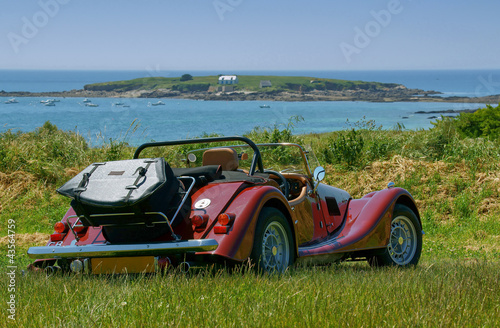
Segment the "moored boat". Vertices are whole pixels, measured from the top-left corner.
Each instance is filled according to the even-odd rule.
[[[14,98],[12,98],[8,100],[3,103],[7,104],[20,103]]]

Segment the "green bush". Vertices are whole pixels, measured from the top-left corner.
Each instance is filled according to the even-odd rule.
[[[454,120],[459,134],[463,137],[475,138],[480,137],[495,139],[500,139],[500,103],[497,107],[493,107],[490,105],[486,105],[486,108],[481,108],[473,113],[462,113]]]
[[[181,76],[180,80],[181,82],[186,81],[192,80],[193,79],[192,75],[188,74],[185,74]]]
[[[360,166],[362,162],[360,156],[363,150],[364,144],[364,140],[362,136],[354,129],[352,129],[345,134],[343,133],[338,136],[336,140],[332,141],[331,145],[331,149],[333,157],[336,163],[344,163],[351,167]]]

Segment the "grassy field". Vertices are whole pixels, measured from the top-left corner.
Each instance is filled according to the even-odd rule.
[[[285,91],[305,91],[315,89],[324,90],[362,89],[373,89],[392,88],[397,86],[397,84],[389,83],[354,81],[308,77],[278,76],[262,76],[240,75],[238,77],[239,81],[234,90],[245,91],[263,91],[270,92],[278,90]],[[192,80],[183,81],[179,78],[153,77],[141,78],[124,81],[118,81],[90,84],[85,86],[86,90],[122,91],[141,90],[169,89],[183,91],[207,91],[210,86],[218,86],[218,76],[195,76]],[[267,80],[271,81],[272,86],[264,89],[260,89],[260,81]]]
[[[55,189],[91,162],[131,158],[134,149],[121,140],[111,140],[99,148],[89,148],[82,136],[59,130],[49,123],[30,133],[7,132],[0,135],[0,210],[2,223],[0,227],[1,265],[0,285],[3,289],[4,305],[0,323],[9,322],[6,301],[12,293],[7,291],[11,278],[2,272],[8,271],[8,220],[16,224],[16,323],[20,326],[108,327],[123,326],[170,326],[191,327],[220,326],[283,327],[366,326],[499,327],[500,320],[500,140],[494,136],[466,137],[452,120],[444,120],[432,129],[423,131],[382,130],[371,121],[353,123],[352,129],[320,135],[294,136],[292,124],[253,130],[248,136],[258,142],[290,141],[310,145],[327,172],[326,183],[348,190],[354,198],[384,187],[391,181],[409,190],[417,202],[425,231],[421,261],[417,267],[405,270],[371,268],[365,262],[344,263],[312,268],[294,267],[282,276],[260,276],[243,267],[232,273],[224,269],[185,275],[174,271],[165,275],[108,277],[20,275],[30,261],[25,255],[28,247],[45,243],[54,223],[67,211],[68,201],[55,193]]]
[[[31,327],[55,326],[60,327],[143,327],[169,326],[180,327],[410,327],[498,327],[500,312],[498,296],[500,292],[499,266],[483,261],[425,261],[415,269],[402,270],[392,269],[373,269],[363,264],[347,264],[295,269],[281,276],[259,276],[244,270],[231,274],[224,270],[187,275],[174,273],[163,276],[122,276],[114,277],[56,276],[48,278],[36,274],[17,278],[18,326]],[[2,287],[8,284],[3,274],[0,279]]]

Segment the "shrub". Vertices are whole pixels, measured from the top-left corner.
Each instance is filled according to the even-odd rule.
[[[191,80],[193,79],[192,75],[188,74],[185,74],[181,76],[180,80],[181,82]]]
[[[331,149],[334,160],[338,163],[346,163],[348,167],[359,166],[363,163],[360,158],[364,145],[364,140],[362,136],[355,129],[351,129],[347,134],[340,134],[337,139],[333,141],[331,145]]]
[[[490,105],[486,105],[486,108],[481,108],[473,113],[461,113],[455,120],[456,127],[459,133],[463,137],[468,137],[473,138],[482,137],[494,139],[500,139],[500,103],[497,107],[493,107]]]

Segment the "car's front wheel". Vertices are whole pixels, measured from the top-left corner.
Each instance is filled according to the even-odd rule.
[[[422,231],[421,226],[414,212],[406,206],[400,204],[396,204],[394,209],[389,242],[383,252],[368,258],[369,263],[374,266],[400,266],[404,267],[418,264],[421,253],[422,245]]]
[[[253,248],[250,257],[252,261],[256,266],[258,270],[271,273],[283,273],[287,268],[293,264],[294,258],[294,250],[291,230],[287,221],[282,212],[274,208],[268,207],[264,207],[260,213],[256,228]]]

